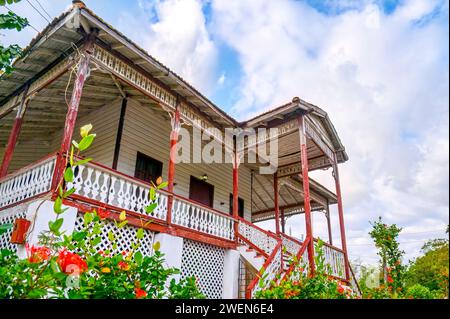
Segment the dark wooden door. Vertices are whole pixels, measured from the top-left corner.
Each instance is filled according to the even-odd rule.
[[[189,198],[192,200],[213,208],[214,186],[206,182],[191,176],[190,181],[190,185]]]

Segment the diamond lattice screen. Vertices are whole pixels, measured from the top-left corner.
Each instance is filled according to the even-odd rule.
[[[125,251],[131,251],[132,249],[131,244],[137,240],[136,233],[138,228],[133,226],[128,225],[121,228],[116,227],[113,221],[106,221],[101,233],[102,240],[98,246],[98,250],[111,250],[112,246],[108,238],[108,232],[111,231],[114,233],[116,239],[117,245],[117,250],[112,252],[113,254],[118,253]],[[153,251],[153,247],[154,233],[145,229],[144,233],[145,233],[144,237],[141,241],[141,245],[138,250],[145,256],[150,256]],[[84,228],[83,219],[84,214],[78,214],[75,224],[75,230],[78,231],[82,230]]]
[[[24,210],[17,210],[15,211],[11,210],[10,212],[6,211],[0,212],[0,225],[3,224],[10,224],[8,223],[14,224],[15,219],[18,218],[25,218],[26,216],[26,209],[22,209]],[[12,228],[7,231],[4,234],[0,235],[0,249],[8,249],[16,252],[17,250],[17,244],[14,244],[10,243],[11,236],[12,232]]]
[[[184,278],[191,276],[195,276],[198,280],[198,284],[201,292],[211,299],[218,299],[222,298],[223,284],[223,274],[225,249],[210,245],[190,240],[185,239],[183,243],[181,277]]]

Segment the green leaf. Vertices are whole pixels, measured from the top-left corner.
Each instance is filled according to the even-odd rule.
[[[59,235],[59,231],[62,225],[64,220],[63,218],[59,218],[54,221],[49,221],[48,226],[49,224],[49,228],[54,234]]]
[[[168,186],[168,182],[166,181],[167,182],[163,182],[157,186],[158,189],[162,189]]]
[[[73,182],[74,178],[74,174],[72,169],[73,168],[69,166],[69,167],[66,168],[64,175],[64,180],[69,183]]]
[[[123,228],[126,224],[127,226],[128,221],[129,220],[125,220],[121,222],[116,226],[119,228]]]
[[[76,190],[75,188],[72,188],[68,190],[61,196],[64,198],[66,198],[73,194]]]
[[[13,228],[13,224],[9,223],[5,224],[1,224],[0,227],[0,235],[4,234],[5,233],[10,229]]]
[[[136,236],[138,239],[143,239],[145,234],[144,231],[144,229],[143,228],[139,228],[137,231]]]
[[[62,201],[61,197],[57,197],[55,201],[53,206],[54,210],[55,213],[57,214],[61,214],[63,212],[62,205]]]
[[[149,193],[149,197],[151,201],[154,201],[156,197],[156,192],[155,188],[151,187]]]
[[[114,242],[115,240],[115,236],[113,232],[111,231],[109,231],[107,236],[108,236],[109,241]]]
[[[143,257],[142,253],[139,251],[137,251],[134,255],[134,259],[139,266],[141,266],[142,265]]]
[[[93,142],[95,137],[96,137],[96,134],[90,134],[84,137],[83,137],[78,146],[78,149],[81,151],[83,151],[90,147],[90,146]]]
[[[86,158],[81,160],[80,160],[74,163],[73,166],[76,166],[83,165],[93,160],[91,159],[93,158]]]
[[[94,247],[101,243],[102,238],[99,236],[97,236],[92,242],[92,244]]]
[[[85,213],[84,216],[84,225],[86,226],[90,224],[93,220],[94,217],[92,213]]]
[[[152,203],[154,204],[151,204],[147,206],[146,207],[145,209],[147,214],[151,214],[157,206],[158,204],[156,203]]]
[[[86,238],[87,237],[87,233],[86,231],[82,231],[80,232],[73,232],[72,236],[73,240],[78,242]]]

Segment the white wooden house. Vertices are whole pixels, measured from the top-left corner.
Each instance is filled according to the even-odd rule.
[[[197,275],[201,289],[209,298],[228,298],[251,297],[257,289],[258,271],[266,274],[266,284],[278,274],[288,272],[285,262],[288,254],[297,255],[308,261],[313,272],[314,236],[311,225],[311,213],[325,213],[329,221],[329,205],[338,204],[341,243],[340,248],[333,245],[331,224],[328,223],[329,238],[325,249],[327,261],[332,267],[332,275],[354,284],[346,248],[343,209],[339,186],[338,164],[348,159],[345,149],[325,111],[298,98],[245,122],[238,122],[224,112],[167,67],[163,65],[91,11],[81,1],[74,1],[72,8],[58,17],[37,36],[24,51],[24,56],[15,62],[13,73],[0,76],[0,155],[3,159],[0,174],[0,223],[13,221],[20,216],[26,218],[34,224],[28,237],[29,242],[36,242],[38,233],[51,217],[56,181],[61,174],[69,145],[81,126],[92,122],[97,137],[93,145],[84,156],[92,157],[94,161],[78,169],[73,185],[77,190],[65,204],[68,208],[64,228],[69,231],[79,227],[82,213],[101,207],[110,211],[113,217],[124,210],[132,217],[144,213],[150,181],[160,175],[169,182],[168,188],[157,195],[159,205],[154,215],[144,217],[153,221],[146,228],[143,252],[151,255],[152,243],[158,240],[167,256],[167,264],[181,269],[181,276]],[[220,133],[226,128],[275,128],[279,134],[257,141],[263,143],[277,137],[277,161],[274,174],[261,174],[260,168],[269,164],[248,162],[244,159],[253,151],[251,141],[247,139],[242,150],[238,152],[237,143],[228,143]],[[169,150],[179,142],[180,127],[193,134],[197,131],[213,134],[229,163],[177,163],[178,152]],[[286,216],[304,214],[306,223],[305,238],[301,241],[285,234],[284,223]],[[331,168],[336,182],[336,194],[309,178],[308,171]],[[126,249],[137,225],[132,220],[125,229],[117,230],[111,222],[108,227],[123,237],[121,248]],[[0,236],[0,248],[9,247],[23,254],[23,246],[10,244],[11,233]],[[273,220],[278,230],[274,233],[259,228],[253,222]]]

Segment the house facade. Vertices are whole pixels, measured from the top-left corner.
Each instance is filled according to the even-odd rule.
[[[81,227],[83,213],[98,209],[108,210],[112,219],[117,219],[120,212],[126,211],[130,222],[125,228],[117,229],[112,221],[108,223],[100,249],[108,245],[107,232],[111,230],[120,238],[120,249],[128,250],[141,218],[152,221],[144,226],[146,230],[142,248],[143,254],[152,254],[152,244],[159,240],[168,265],[181,268],[181,277],[195,275],[198,279],[200,288],[208,298],[251,298],[259,288],[258,279],[263,275],[265,286],[279,274],[288,277],[292,270],[286,263],[292,255],[308,263],[308,271],[314,272],[314,238],[311,214],[324,214],[328,221],[328,237],[324,253],[333,275],[357,289],[348,258],[345,237],[344,213],[340,191],[338,164],[349,159],[327,112],[298,98],[247,121],[239,122],[229,116],[186,82],[100,18],[79,1],[74,1],[73,7],[58,17],[37,36],[24,51],[24,55],[14,63],[14,72],[0,76],[0,223],[14,223],[19,217],[31,221],[25,242],[35,243],[51,216],[58,183],[63,173],[72,140],[77,139],[80,126],[91,123],[97,136],[91,148],[81,155],[94,160],[76,169],[74,181],[66,187],[75,187],[75,192],[63,203],[67,208],[64,227],[68,233]],[[158,192],[158,208],[150,215],[145,214],[150,183],[160,176],[168,183],[167,189]],[[304,239],[293,238],[285,233],[285,218],[302,213],[305,219]],[[335,194],[309,177],[309,172],[317,169],[330,169],[336,182]],[[341,243],[333,244],[329,208],[333,204],[338,205]],[[0,248],[11,248],[24,255],[24,245],[11,243],[11,232],[0,236]],[[272,219],[277,231],[271,232],[260,228],[254,223]]]

